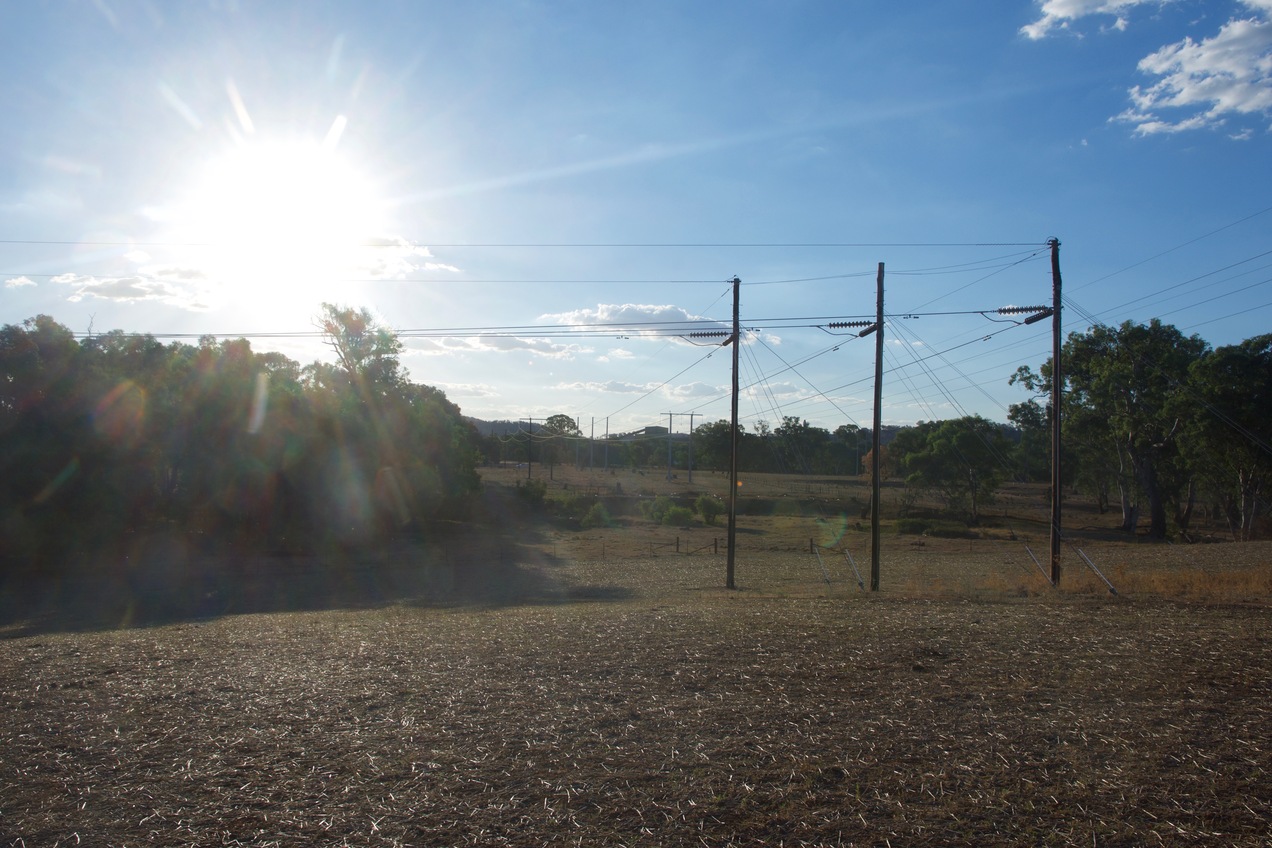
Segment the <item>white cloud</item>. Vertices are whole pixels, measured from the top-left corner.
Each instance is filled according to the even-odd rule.
[[[712,397],[722,394],[728,394],[731,389],[700,382],[695,382],[671,388],[667,393],[670,397],[678,399],[690,399]]]
[[[73,290],[67,299],[71,302],[79,302],[87,298],[124,302],[158,302],[194,311],[202,311],[210,308],[197,292],[169,281],[141,275],[99,278],[94,276],[71,274],[63,274],[51,279],[53,283],[71,286]]]
[[[784,400],[809,396],[811,393],[807,386],[786,381],[777,381],[764,384],[763,388],[755,387],[745,390],[748,395],[760,400],[776,397]]]
[[[500,390],[494,386],[482,383],[455,383],[434,382],[430,384],[441,390],[449,397],[464,397],[491,398],[501,396]]]
[[[5,280],[5,288],[14,288],[30,286],[34,286],[37,284],[34,281],[25,276],[21,276]]]
[[[415,244],[406,239],[395,236],[381,236],[367,240],[366,245],[377,250],[372,251],[359,271],[374,279],[400,279],[417,271],[459,273],[461,269],[451,264],[435,261],[435,257],[428,247]]]
[[[1229,19],[1215,35],[1197,40],[1190,36],[1162,47],[1138,61],[1139,72],[1159,79],[1150,86],[1134,86],[1127,91],[1133,106],[1110,120],[1133,125],[1137,136],[1217,127],[1234,117],[1272,114],[1272,20],[1272,0],[1237,0],[1252,16]],[[1159,6],[1170,0],[1041,0],[1042,17],[1020,30],[1028,38],[1038,40],[1058,30],[1069,30],[1072,23],[1089,16],[1116,16],[1115,22],[1108,28],[1122,32],[1130,26],[1125,13],[1144,5]],[[1237,141],[1249,138],[1252,131],[1242,127],[1229,135]]]
[[[1272,23],[1265,18],[1232,19],[1222,27],[1216,36],[1198,41],[1189,38],[1161,48],[1140,61],[1138,67],[1142,72],[1162,78],[1147,89],[1136,85],[1129,92],[1134,107],[1117,118],[1134,125],[1136,134],[1174,133],[1186,130],[1218,126],[1231,116],[1272,113]],[[1187,114],[1175,120],[1159,115],[1162,110],[1178,110]]]
[[[675,305],[629,304],[598,304],[596,308],[586,308],[559,313],[551,313],[540,316],[540,321],[559,324],[610,327],[617,333],[632,335],[665,335],[668,329],[687,332],[714,329],[724,329],[724,325],[711,322],[704,326],[703,322],[708,320],[690,313]]]
[[[1161,0],[1044,0],[1039,4],[1043,16],[1038,20],[1021,28],[1020,32],[1031,40],[1038,40],[1046,37],[1057,30],[1069,30],[1071,23],[1082,18],[1094,15],[1114,16],[1116,21],[1108,27],[1117,31],[1124,31],[1128,26],[1128,22],[1123,13],[1142,5],[1161,5]]]
[[[598,357],[598,362],[608,362],[616,360],[630,360],[636,356],[633,352],[623,348],[614,348],[607,354]]]
[[[591,353],[593,349],[577,344],[563,344],[547,339],[523,338],[512,336],[484,336],[473,338],[414,338],[407,336],[400,339],[410,352],[423,355],[444,355],[492,353],[531,353],[541,358],[568,360]]]
[[[558,383],[554,388],[561,390],[583,391],[590,393],[639,394],[649,393],[659,388],[661,384],[655,383],[638,384],[614,380],[600,382],[594,381],[578,381],[566,383]]]

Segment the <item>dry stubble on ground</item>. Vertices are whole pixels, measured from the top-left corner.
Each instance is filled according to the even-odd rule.
[[[4,844],[185,845],[1265,845],[1272,820],[1272,640],[1264,607],[1180,605],[1156,599],[1010,594],[978,599],[861,593],[850,579],[826,587],[808,555],[768,553],[739,559],[742,592],[720,590],[723,557],[664,556],[615,562],[549,557],[535,567],[537,597],[481,607],[433,605],[426,597],[371,609],[224,616],[141,629],[87,632],[13,631],[0,645],[0,833]],[[933,578],[931,559],[909,572]]]

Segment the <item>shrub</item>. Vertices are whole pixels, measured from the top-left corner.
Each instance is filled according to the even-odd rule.
[[[534,506],[542,506],[546,495],[547,485],[546,481],[539,479],[530,479],[523,482],[518,481],[516,487],[517,495],[528,503]]]
[[[902,518],[897,520],[895,524],[896,532],[901,535],[922,535],[941,538],[979,538],[978,534],[971,530],[965,525],[959,522],[914,518]]]
[[[678,505],[670,498],[666,496],[658,496],[651,501],[643,501],[640,506],[643,517],[658,524],[669,525],[684,525],[693,522],[693,511],[687,507]]]
[[[648,520],[658,523],[665,523],[664,518],[667,512],[675,506],[674,502],[668,497],[660,495],[656,497],[651,501],[642,501],[640,507],[642,515]]]
[[[922,535],[928,530],[928,522],[922,519],[908,518],[902,518],[897,520],[895,524],[896,532],[900,535]]]
[[[596,497],[584,494],[567,494],[559,500],[559,509],[563,514],[571,516],[582,514],[586,514],[593,506],[596,502]]]
[[[693,518],[693,512],[686,507],[672,505],[664,514],[660,523],[667,525],[683,526],[692,522]]]
[[[702,494],[695,500],[695,506],[698,512],[703,518],[704,522],[709,525],[713,525],[720,514],[724,512],[725,507],[718,498],[706,494]]]
[[[603,503],[597,502],[592,505],[581,521],[581,526],[586,529],[591,529],[611,526],[613,522],[609,512]]]

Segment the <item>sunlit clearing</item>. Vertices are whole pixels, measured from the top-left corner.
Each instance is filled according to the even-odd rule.
[[[213,299],[244,310],[269,309],[285,304],[305,309],[327,297],[338,282],[366,277],[380,259],[370,245],[384,230],[383,204],[376,198],[371,182],[340,157],[333,146],[306,139],[273,142],[249,141],[210,163],[179,213],[183,237],[194,245],[191,258],[214,283]]]

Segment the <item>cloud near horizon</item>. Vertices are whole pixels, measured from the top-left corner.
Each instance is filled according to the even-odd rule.
[[[723,324],[690,313],[680,307],[668,304],[599,304],[595,307],[541,315],[538,320],[551,323],[589,327],[602,326],[613,329],[615,333],[635,336],[673,338],[666,335],[668,330],[688,332],[715,329],[725,329]]]
[[[559,390],[582,391],[592,393],[638,394],[648,393],[657,389],[662,384],[656,383],[639,384],[616,380],[608,381],[579,381],[559,383],[553,387]]]
[[[69,273],[53,277],[51,282],[71,286],[73,290],[66,300],[75,303],[91,298],[120,302],[157,302],[193,311],[205,311],[210,307],[200,293],[177,281],[160,279],[147,275],[130,275],[115,277],[101,277]]]
[[[469,338],[428,337],[413,338],[408,336],[400,338],[408,352],[421,355],[447,355],[473,353],[509,353],[528,352],[544,358],[567,360],[593,352],[592,348],[577,344],[562,344],[548,339],[524,338],[513,336],[484,336]]]

